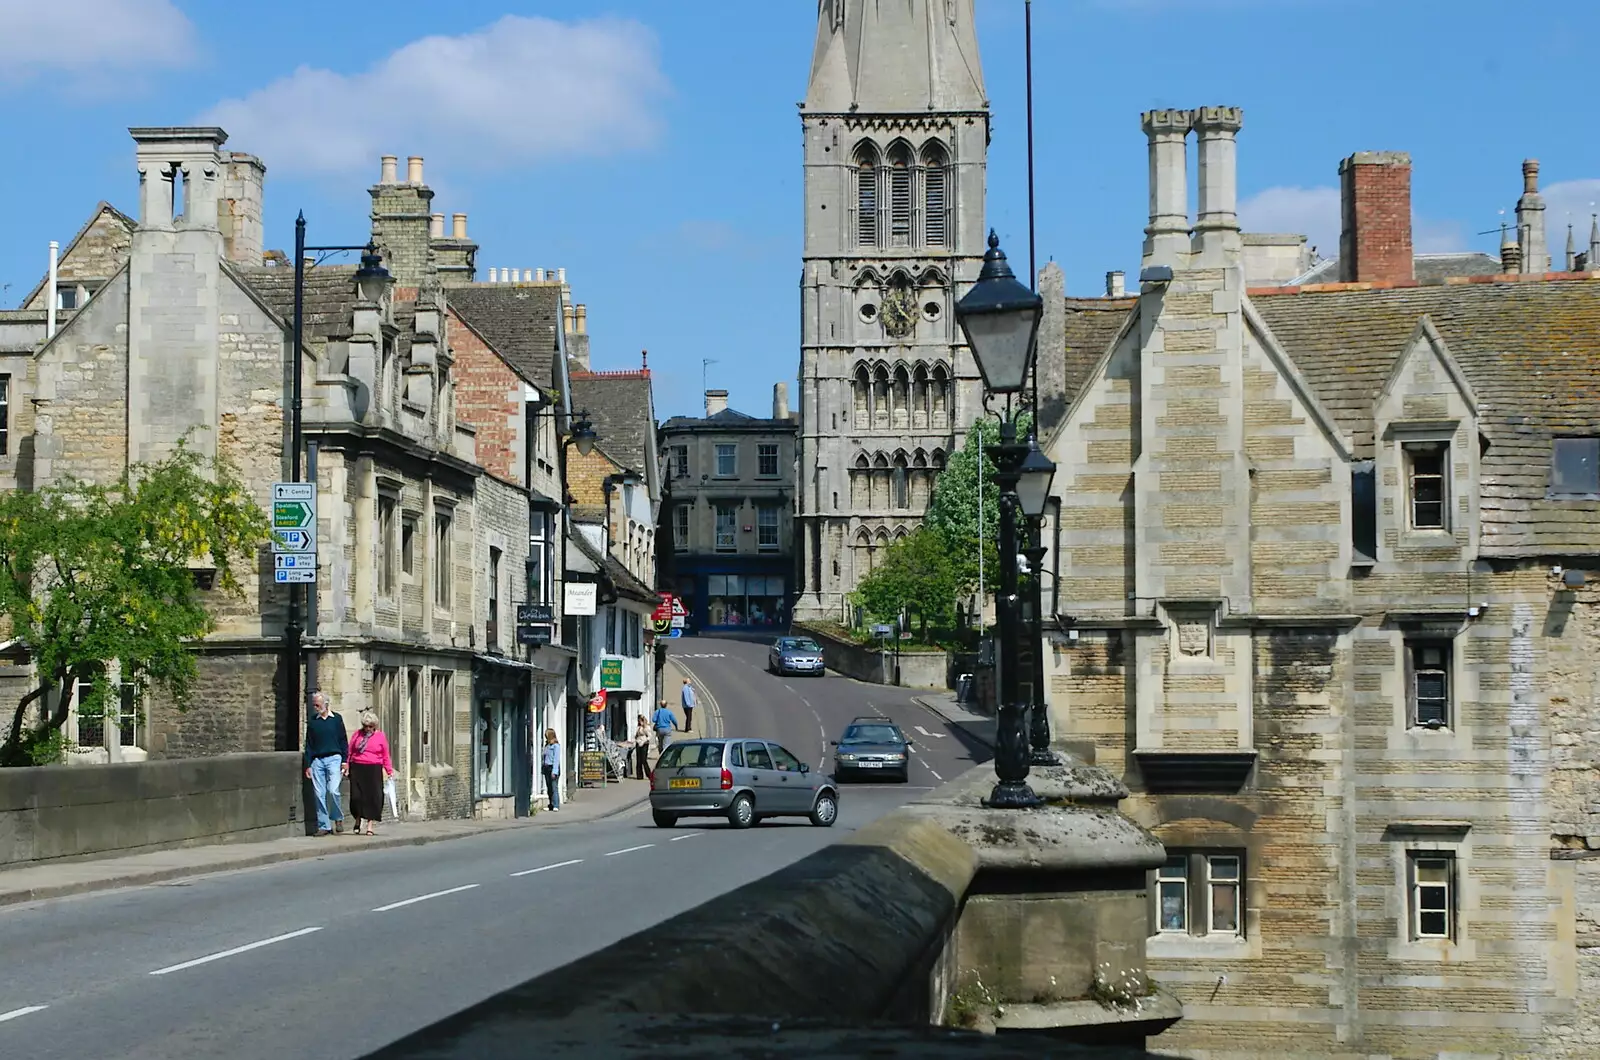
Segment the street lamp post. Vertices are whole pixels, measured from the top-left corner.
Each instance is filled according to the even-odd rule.
[[[997,630],[1003,655],[998,658],[1000,677],[995,768],[998,780],[986,804],[995,808],[1030,808],[1042,802],[1027,784],[1030,757],[1025,704],[1020,701],[1019,677],[1022,628],[1018,587],[1018,514],[1037,496],[1048,492],[1048,479],[1036,490],[1037,475],[1029,474],[1027,485],[1021,485],[1031,446],[1017,441],[1017,421],[1010,401],[1025,387],[1034,353],[1043,304],[1039,295],[1017,281],[992,230],[982,268],[975,284],[957,304],[956,314],[984,381],[986,393],[1006,396],[1006,411],[1001,421],[999,444],[986,450],[996,466],[996,483],[1000,491],[999,557],[1001,573],[997,597]]]
[[[1039,766],[1060,764],[1060,759],[1050,747],[1051,739],[1044,684],[1045,678],[1042,603],[1042,564],[1045,550],[1042,539],[1043,514],[1048,502],[1050,487],[1056,467],[1037,445],[1036,438],[1029,438],[1027,455],[1023,462],[1019,495],[1028,526],[1028,546],[1021,551],[1027,557],[1032,575],[1028,590],[1031,616],[1028,633],[1030,645],[1035,649],[1032,658],[1030,721],[1031,764]]]
[[[305,256],[307,252],[362,251],[361,263],[354,277],[362,301],[380,302],[390,277],[373,242],[358,246],[307,246],[306,241],[306,222],[302,211],[295,222],[295,241],[292,336],[291,407],[291,458],[290,481],[301,482],[303,456],[306,448],[303,433],[303,372]],[[302,650],[301,599],[303,585],[291,584],[285,627],[285,657],[286,683],[284,712],[279,741],[279,750],[299,749]],[[307,611],[314,629],[316,602],[314,582]]]

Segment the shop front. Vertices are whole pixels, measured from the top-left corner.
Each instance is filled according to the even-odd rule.
[[[677,560],[677,574],[674,583],[690,615],[692,628],[698,631],[769,631],[776,633],[787,627],[790,617],[790,584],[792,563],[785,557],[743,556],[679,556]]]
[[[482,654],[474,659],[473,732],[473,816],[481,818],[506,818],[529,815],[534,791],[534,765],[538,760],[532,692],[533,666]]]

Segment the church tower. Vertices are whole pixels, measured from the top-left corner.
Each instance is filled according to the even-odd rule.
[[[926,507],[935,475],[981,410],[981,381],[955,321],[954,304],[977,277],[985,248],[984,195],[990,125],[971,0],[821,0],[809,88],[800,109],[804,136],[804,243],[801,288],[800,432],[796,617],[846,617],[846,598],[890,542],[914,529]]]

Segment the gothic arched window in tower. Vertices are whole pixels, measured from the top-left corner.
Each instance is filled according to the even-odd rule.
[[[943,427],[945,418],[949,416],[949,396],[950,388],[948,374],[944,366],[941,364],[934,367],[931,380],[932,402],[931,412],[934,424]]]
[[[896,454],[891,480],[891,488],[892,506],[898,510],[905,510],[910,508],[909,473],[905,453],[901,452]]]
[[[879,245],[879,185],[878,154],[876,148],[871,143],[863,143],[856,149],[856,241],[859,246],[874,247]]]
[[[911,246],[913,203],[913,175],[911,150],[903,143],[897,143],[890,149],[888,160],[890,237],[889,246],[897,248]]]
[[[894,429],[904,429],[909,426],[910,416],[910,378],[905,365],[896,366],[893,382],[891,422]]]
[[[919,430],[927,429],[930,420],[930,412],[929,379],[927,366],[919,361],[914,370],[912,388],[912,428]]]
[[[924,170],[923,176],[924,206],[923,213],[924,245],[930,247],[942,247],[947,245],[949,226],[949,179],[948,156],[942,143],[934,139],[924,146],[922,159]]]
[[[873,425],[876,430],[889,427],[889,393],[890,383],[887,368],[880,364],[875,371],[872,393],[872,407]]]
[[[862,363],[857,365],[852,382],[853,421],[855,428],[864,429],[870,427],[870,393],[871,385],[866,365]]]
[[[881,452],[874,457],[874,469],[872,473],[871,508],[875,510],[882,510],[888,507],[890,502],[889,492],[890,484],[890,466],[887,457]]]
[[[870,505],[870,477],[871,473],[868,458],[863,452],[856,458],[855,467],[851,474],[851,495],[852,507],[857,510],[867,509]]]

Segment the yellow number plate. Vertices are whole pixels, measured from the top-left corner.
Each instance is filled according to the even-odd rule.
[[[691,789],[700,787],[700,778],[674,778],[669,781],[669,787],[673,789]]]

